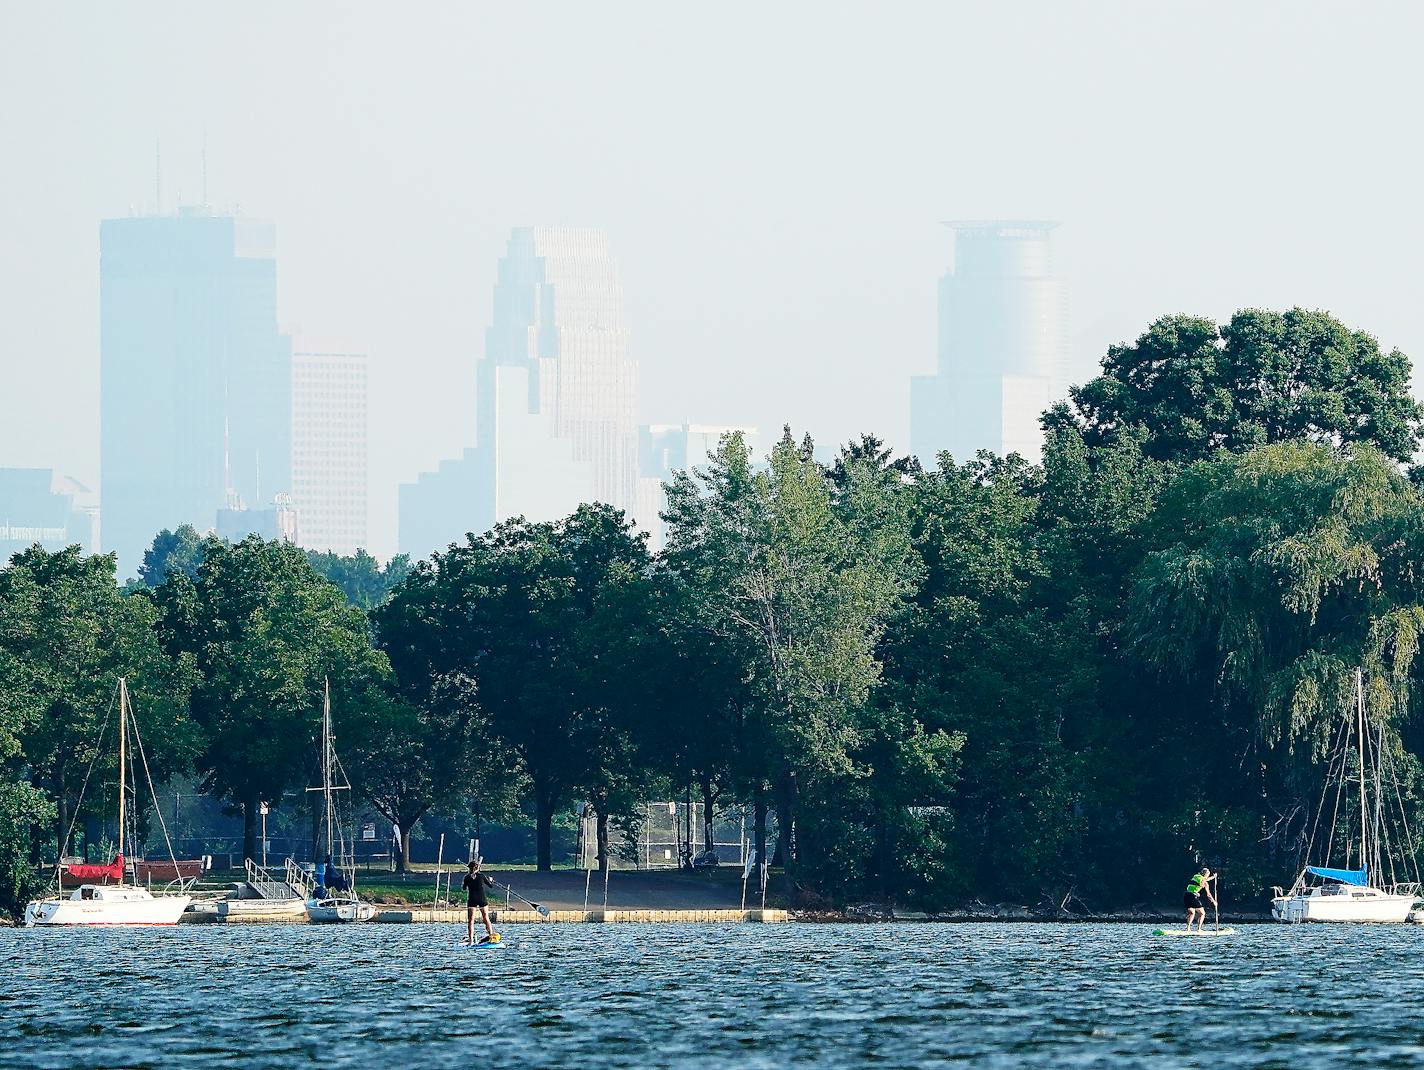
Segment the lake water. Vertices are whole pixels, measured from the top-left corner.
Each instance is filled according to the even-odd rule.
[[[500,950],[462,950],[453,926],[187,926],[163,930],[52,931],[0,929],[0,1057],[6,1065],[38,1067],[423,1067],[865,1067],[985,1066],[990,1067],[1417,1067],[1424,1063],[1424,927],[1253,927],[1217,940],[1157,938],[1140,925],[961,925],[511,926]]]

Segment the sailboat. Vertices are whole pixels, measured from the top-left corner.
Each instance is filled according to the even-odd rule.
[[[362,902],[355,892],[355,865],[345,866],[345,838],[336,819],[334,792],[351,789],[349,783],[339,785],[333,784],[333,773],[341,767],[335,753],[331,722],[329,681],[325,681],[324,688],[322,734],[322,786],[308,791],[320,791],[324,794],[326,842],[328,851],[338,867],[350,873],[350,889],[345,891],[329,889],[324,897],[309,899],[305,905],[309,921],[316,923],[344,923],[373,920],[376,911],[373,904]]]
[[[1394,876],[1394,860],[1388,848],[1383,817],[1385,794],[1383,790],[1385,756],[1382,728],[1376,741],[1368,734],[1362,671],[1357,669],[1355,679],[1355,707],[1342,730],[1348,737],[1339,753],[1339,777],[1333,782],[1336,790],[1335,811],[1338,815],[1341,798],[1347,783],[1346,758],[1352,749],[1356,757],[1359,822],[1357,851],[1346,838],[1344,866],[1331,867],[1307,864],[1288,892],[1277,887],[1272,902],[1272,917],[1282,922],[1401,923],[1411,919],[1420,890],[1416,870],[1414,882],[1379,883],[1387,867]],[[1334,820],[1332,816],[1325,853],[1327,860],[1334,843]],[[1412,866],[1413,850],[1402,852]],[[1332,786],[1327,776],[1326,797]]]
[[[131,717],[126,680],[119,678],[119,747],[118,835],[116,855],[108,865],[58,864],[56,868],[59,890],[56,896],[32,901],[26,907],[24,922],[25,926],[123,926],[175,924],[193,899],[185,891],[191,881],[177,880],[178,893],[155,895],[145,887],[123,883],[128,867],[124,856],[128,783],[128,734]],[[136,721],[132,727],[146,775],[148,770]],[[64,895],[65,873],[81,882],[70,894]],[[178,871],[178,863],[173,859],[173,871]]]

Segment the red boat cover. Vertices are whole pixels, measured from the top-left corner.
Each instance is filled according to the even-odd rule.
[[[106,865],[88,864],[73,864],[65,867],[67,874],[78,879],[88,881],[106,879],[121,881],[124,875],[125,861],[123,855],[117,855],[111,864]]]

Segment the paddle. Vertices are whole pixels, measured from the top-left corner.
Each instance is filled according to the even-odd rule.
[[[543,917],[547,917],[551,914],[549,909],[523,896],[507,884],[499,884],[496,881],[496,886],[502,888],[534,909]]]

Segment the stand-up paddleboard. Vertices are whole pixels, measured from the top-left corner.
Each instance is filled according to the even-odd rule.
[[[482,938],[478,940],[473,944],[469,944],[461,942],[460,946],[468,950],[498,948],[503,947],[503,942],[501,934],[496,934],[491,938]]]
[[[1237,931],[1231,927],[1203,929],[1181,929],[1175,928],[1169,929],[1157,928],[1152,935],[1160,936],[1183,937],[1210,937],[1235,935]]]

